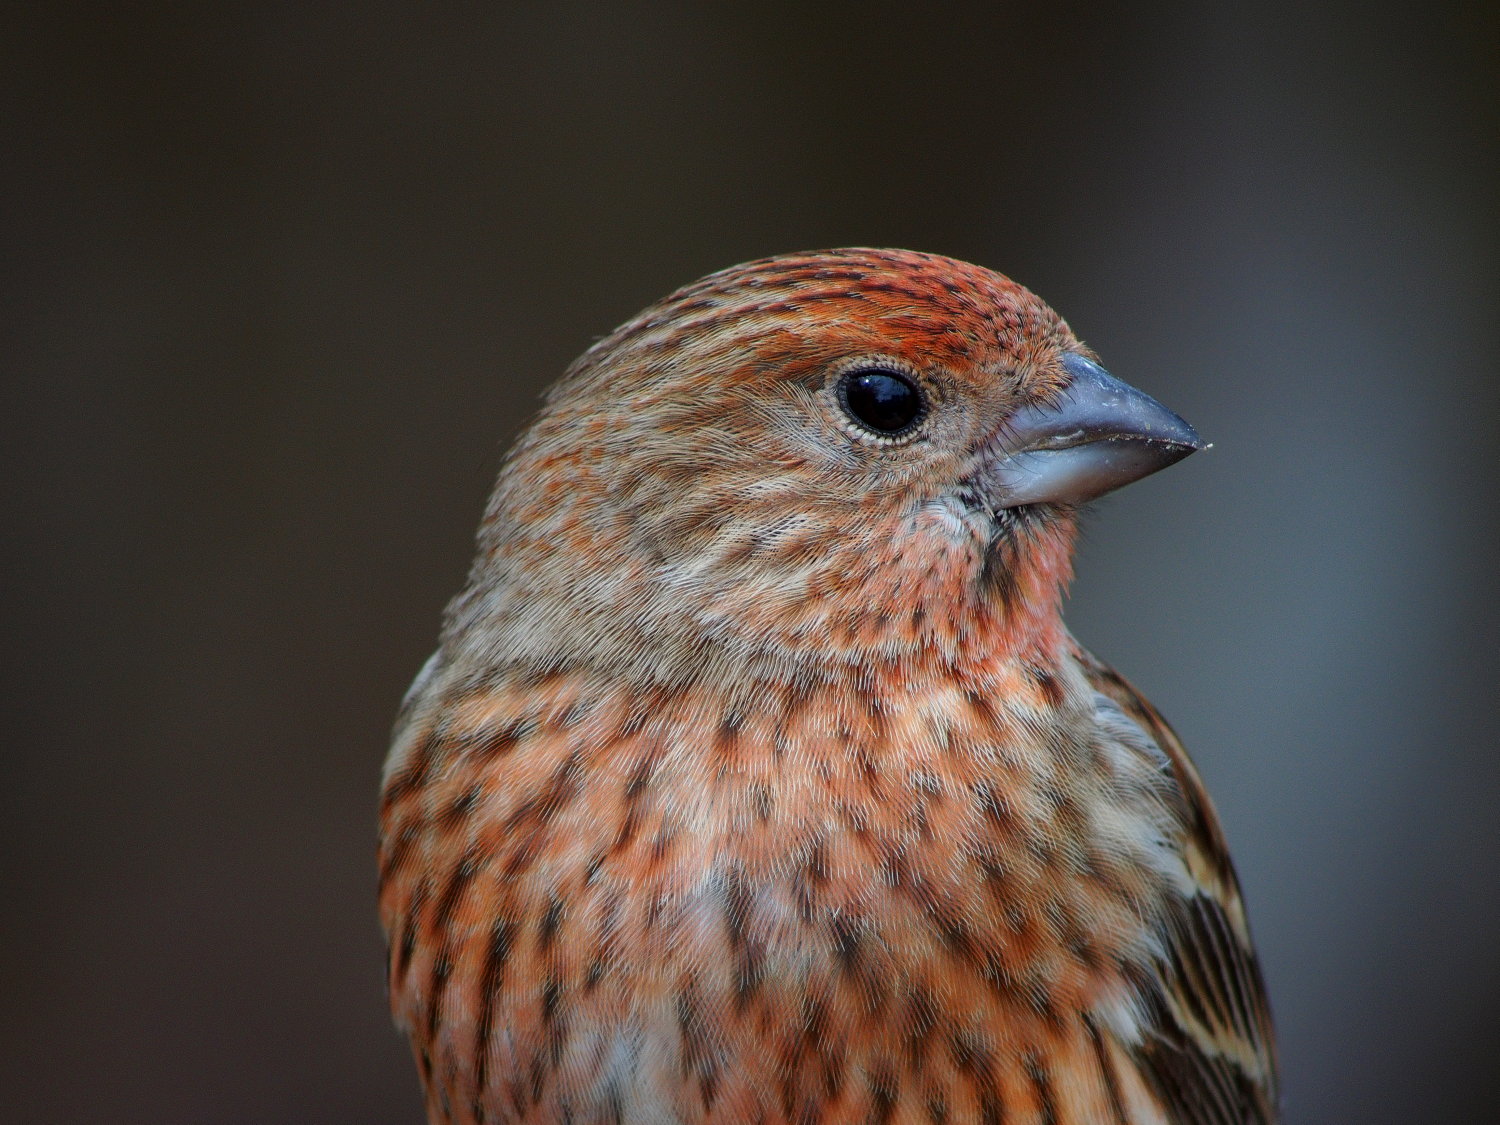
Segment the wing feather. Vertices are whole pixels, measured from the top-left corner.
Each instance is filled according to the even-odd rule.
[[[1184,830],[1181,844],[1192,886],[1172,903],[1161,935],[1164,954],[1152,978],[1137,982],[1148,1014],[1146,1036],[1131,1052],[1135,1065],[1160,1098],[1172,1121],[1187,1125],[1273,1125],[1277,1120],[1277,1069],[1272,1021],[1260,969],[1252,944],[1239,887],[1213,806],[1181,743],[1162,717],[1125,679],[1081,649],[1076,653],[1090,683],[1154,740],[1165,756],[1179,792]]]

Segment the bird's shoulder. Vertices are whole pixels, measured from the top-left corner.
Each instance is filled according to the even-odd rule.
[[[1080,647],[1073,654],[1094,692],[1101,723],[1118,722],[1121,716],[1147,735],[1162,752],[1181,829],[1178,843],[1186,874],[1184,884],[1168,897],[1159,926],[1159,951],[1152,973],[1137,983],[1144,1016],[1137,1043],[1127,1044],[1129,1057],[1161,1100],[1169,1120],[1187,1125],[1272,1125],[1277,1119],[1277,1069],[1273,1029],[1262,976],[1247,924],[1240,888],[1213,805],[1179,738],[1154,707],[1126,679]]]

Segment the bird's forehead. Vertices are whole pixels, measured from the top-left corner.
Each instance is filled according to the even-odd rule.
[[[994,271],[954,259],[906,250],[842,249],[791,254],[755,260],[714,273],[680,289],[671,299],[688,300],[702,296],[752,297],[756,294],[848,299],[868,301],[878,306],[933,302],[967,304],[977,309],[986,304],[1001,307],[1039,301],[1021,286]]]
[[[962,360],[1047,339],[1066,327],[1051,309],[1022,286],[992,271],[952,259],[903,251],[853,250],[790,255],[753,262],[715,274],[683,290],[668,300],[690,315],[696,311],[730,331],[755,332],[794,328],[825,338],[847,336],[853,345],[882,344],[893,352],[911,351],[910,359]]]
[[[1003,386],[1041,395],[1067,379],[1060,361],[1063,352],[1080,346],[1063,320],[1030,291],[998,273],[946,257],[899,250],[849,249],[792,254],[745,263],[702,278],[653,305],[597,343],[552,390],[548,400],[588,411],[602,394],[614,402],[637,396],[648,402],[669,394],[698,401],[786,382],[815,386],[844,362],[883,358],[981,387]]]
[[[754,261],[710,275],[675,292],[618,331],[612,343],[628,352],[655,351],[654,343],[675,349],[690,340],[759,353],[794,350],[806,353],[877,352],[907,360],[919,367],[934,363],[953,368],[1032,360],[1043,351],[1073,342],[1065,322],[1030,291],[998,273],[954,259],[906,251],[857,249],[801,253]]]

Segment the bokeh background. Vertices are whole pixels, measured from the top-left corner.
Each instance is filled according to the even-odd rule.
[[[1500,748],[1496,747],[1497,271],[1497,29],[1495,5],[1030,3],[1000,4],[166,3],[29,6],[0,38],[0,415],[6,742],[0,808],[0,1119],[38,1122],[417,1123],[416,1073],[385,1013],[372,858],[376,780],[395,703],[432,645],[501,453],[551,379],[595,337],[678,284],[736,261],[795,248],[872,243],[947,252],[1010,272],[1059,307],[1115,373],[1152,391],[1197,424],[1215,449],[1105,502],[1092,520],[1069,613],[1075,632],[1144,687],[1194,748],[1234,842],[1281,1025],[1288,1123],[1493,1122],[1500,1099]]]

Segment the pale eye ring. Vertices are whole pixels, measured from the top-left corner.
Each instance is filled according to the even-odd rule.
[[[840,378],[837,390],[839,402],[845,413],[862,428],[883,438],[901,437],[914,430],[927,414],[927,403],[921,389],[913,379],[903,373],[884,368],[872,367],[850,371]]]

